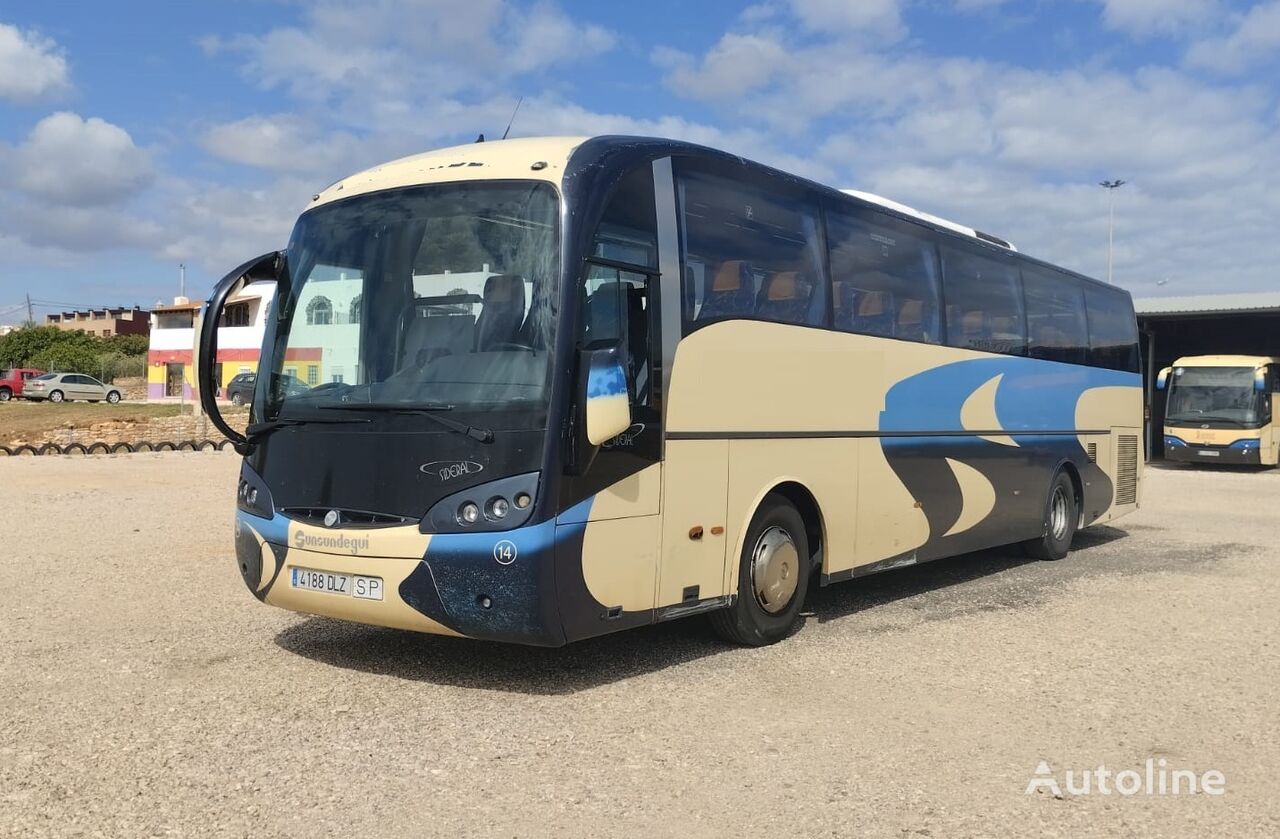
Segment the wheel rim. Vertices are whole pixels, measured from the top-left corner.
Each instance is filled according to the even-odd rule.
[[[54,402],[61,402],[63,399],[63,395],[59,392],[55,392],[50,396],[50,400]]]
[[[800,569],[799,555],[791,536],[783,529],[775,526],[765,530],[758,539],[752,553],[751,572],[754,592],[759,605],[769,614],[776,614],[784,610],[790,604],[798,585]]]
[[[118,402],[120,398],[118,394],[112,393],[107,396],[107,401],[114,404]]]
[[[1062,487],[1058,486],[1054,490],[1050,503],[1049,526],[1050,534],[1056,542],[1064,539],[1068,529],[1067,499]]]

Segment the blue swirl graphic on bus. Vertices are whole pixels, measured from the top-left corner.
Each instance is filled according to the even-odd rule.
[[[1086,391],[1101,387],[1139,387],[1141,382],[1139,374],[1064,364],[1027,358],[1006,357],[973,359],[939,366],[897,382],[888,392],[879,425],[881,431],[919,432],[924,431],[954,432],[963,430],[961,415],[965,402],[978,388],[998,375],[1003,375],[995,396],[995,410],[1002,429],[1015,438],[1020,433],[1075,430],[1076,405]]]

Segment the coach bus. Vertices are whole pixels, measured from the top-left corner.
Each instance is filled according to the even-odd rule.
[[[1280,448],[1280,430],[1275,423],[1275,411],[1280,392],[1280,358],[1267,356],[1207,355],[1181,358],[1158,374],[1156,387],[1167,392],[1163,439],[1165,459],[1183,462],[1277,465]]]
[[[244,457],[237,495],[236,553],[243,580],[258,600],[298,612],[438,634],[551,645],[704,612],[729,640],[753,646],[776,642],[796,628],[810,587],[990,547],[1020,543],[1036,558],[1063,558],[1077,529],[1131,513],[1139,503],[1142,403],[1135,317],[1128,293],[1023,255],[1002,240],[862,194],[842,192],[712,149],[656,138],[525,139],[473,144],[401,159],[344,179],[312,197],[284,250],[244,263],[219,283],[207,305],[199,347],[202,405]],[[214,400],[217,326],[224,304],[243,284],[277,283],[245,434],[228,427]]]

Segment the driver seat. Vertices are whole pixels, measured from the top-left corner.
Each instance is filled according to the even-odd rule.
[[[503,344],[515,343],[525,312],[525,292],[523,276],[514,274],[491,275],[485,282],[482,300],[482,309],[476,321],[476,352],[485,352]]]

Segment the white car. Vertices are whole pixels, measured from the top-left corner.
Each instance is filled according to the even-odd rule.
[[[47,373],[26,382],[21,397],[32,401],[47,400],[53,402],[80,400],[92,402],[106,401],[112,404],[119,403],[122,397],[121,391],[112,386],[108,386],[88,375],[75,373]]]

